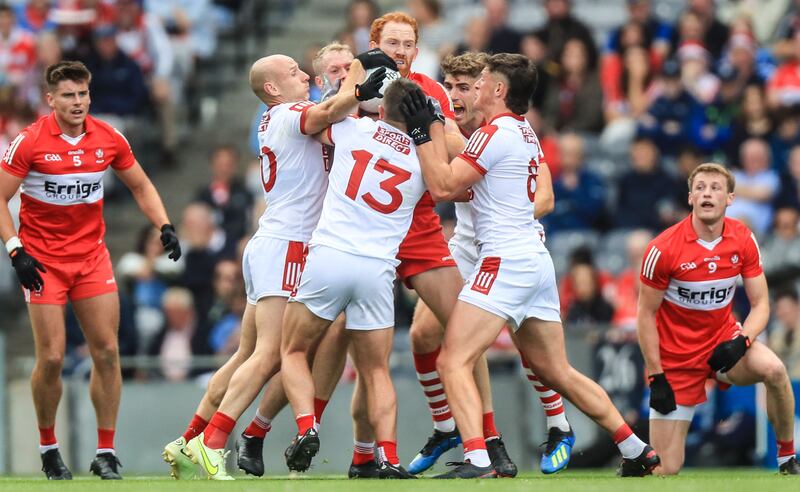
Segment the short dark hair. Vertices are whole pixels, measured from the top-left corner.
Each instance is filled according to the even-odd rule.
[[[797,291],[793,286],[789,285],[784,285],[779,288],[776,293],[774,301],[776,302],[783,298],[789,298],[796,303],[798,303],[799,299]]]
[[[484,53],[467,52],[459,56],[449,55],[441,62],[441,69],[444,75],[450,75],[455,77],[462,76],[467,76],[473,78],[478,78],[486,64],[487,55]]]
[[[538,74],[535,64],[528,58],[519,54],[500,53],[489,56],[487,60],[487,68],[489,72],[502,74],[508,82],[508,89],[505,102],[511,112],[521,115],[526,113],[529,108],[529,102],[538,84]]]
[[[422,89],[416,83],[406,78],[399,78],[394,81],[385,89],[382,101],[382,105],[384,109],[385,119],[396,122],[404,122],[405,120],[400,108],[400,106],[405,96],[416,89]]]
[[[81,61],[62,61],[47,67],[45,71],[45,81],[50,91],[55,90],[58,84],[62,81],[68,80],[76,82],[91,82],[91,73]]]

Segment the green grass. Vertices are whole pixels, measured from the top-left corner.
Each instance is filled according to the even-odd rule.
[[[455,481],[416,480],[412,481],[349,481],[342,475],[272,476],[259,479],[241,477],[234,482],[185,481],[179,482],[168,478],[147,476],[126,476],[122,482],[103,482],[93,477],[80,476],[71,482],[49,483],[39,477],[0,477],[0,490],[18,492],[51,490],[66,491],[189,491],[193,492],[217,490],[249,492],[273,491],[282,492],[371,492],[378,486],[382,492],[404,491],[425,492],[463,492],[467,490],[514,492],[671,492],[697,491],[708,492],[771,492],[800,490],[800,477],[786,477],[769,470],[749,469],[688,470],[677,477],[662,478],[656,477],[620,479],[614,476],[614,470],[609,470],[570,471],[550,477],[535,473],[526,473],[515,479]]]

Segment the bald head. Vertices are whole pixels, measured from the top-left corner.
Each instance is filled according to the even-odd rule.
[[[285,90],[284,84],[287,78],[294,77],[294,74],[299,71],[304,75],[307,82],[307,76],[300,70],[298,65],[292,58],[285,55],[277,54],[258,59],[252,66],[250,71],[249,80],[250,86],[255,95],[264,102],[268,104],[274,102],[276,97],[282,96],[289,97],[289,100],[280,102],[288,102],[295,98],[295,94],[284,94]]]

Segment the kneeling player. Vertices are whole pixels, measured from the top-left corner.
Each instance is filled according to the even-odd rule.
[[[725,217],[726,208],[733,202],[735,182],[730,172],[719,164],[702,164],[689,177],[689,202],[693,211],[687,218],[663,232],[651,242],[643,259],[638,314],[639,339],[650,381],[650,434],[652,442],[662,461],[656,472],[664,475],[677,474],[683,465],[685,441],[696,405],[706,400],[705,383],[707,378],[716,378],[723,386],[762,383],[766,385],[768,415],[777,436],[779,469],[782,474],[800,474],[794,446],[794,397],[787,372],[782,362],[767,346],[756,340],[769,320],[769,303],[767,283],[762,269],[759,249],[754,236],[742,222]],[[743,324],[737,323],[732,314],[732,304],[735,288],[741,275],[751,308]]]

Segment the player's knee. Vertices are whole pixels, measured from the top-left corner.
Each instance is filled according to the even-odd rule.
[[[467,367],[466,362],[456,353],[452,351],[447,351],[443,350],[437,358],[436,365],[437,370],[440,376],[452,374],[462,367]]]
[[[116,341],[110,341],[102,344],[92,350],[91,353],[94,365],[99,369],[116,368],[119,362],[119,356],[118,345]]]
[[[782,386],[787,382],[788,378],[787,370],[781,361],[776,359],[767,364],[764,368],[765,384],[773,386]]]
[[[259,364],[257,365],[258,375],[263,379],[268,379],[280,370],[280,353],[271,351],[269,353],[257,354],[259,357]]]
[[[54,352],[50,353],[45,353],[40,355],[37,359],[37,365],[42,372],[49,376],[59,377],[63,366],[64,359],[64,355],[58,352]]]
[[[428,323],[422,322],[412,324],[410,335],[412,350],[416,353],[429,353],[435,351],[441,344],[442,333],[440,326]]]

